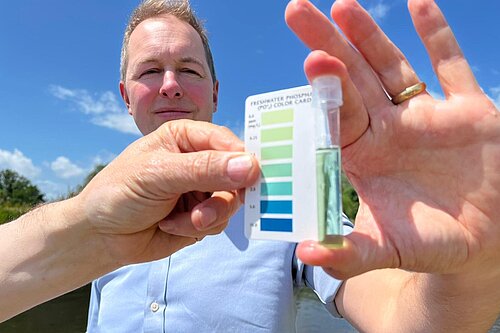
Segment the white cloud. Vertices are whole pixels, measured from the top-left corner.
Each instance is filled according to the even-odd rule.
[[[381,2],[377,4],[367,9],[367,10],[372,17],[376,20],[382,20],[387,14],[390,8],[390,6]]]
[[[31,159],[27,157],[20,151],[16,149],[12,152],[0,149],[0,169],[9,169],[13,170],[22,175],[30,179],[35,178],[40,174],[41,170],[34,165]]]
[[[55,173],[58,177],[65,179],[79,177],[85,174],[88,171],[79,167],[75,164],[71,162],[68,158],[61,156],[54,161],[50,164],[51,168]]]
[[[44,195],[45,199],[50,201],[64,197],[71,191],[72,187],[67,184],[59,183],[47,180],[42,180],[40,181],[36,181],[35,184],[40,190]]]
[[[116,130],[120,132],[130,134],[141,135],[135,124],[132,117],[129,116],[125,109],[121,106],[121,102],[117,99],[116,95],[108,91],[103,93],[99,96],[92,96],[87,90],[79,89],[70,89],[56,85],[51,85],[49,90],[53,96],[59,99],[71,102],[75,104],[79,111],[91,117],[91,122],[96,125]]]
[[[29,179],[34,184],[44,193],[46,200],[52,200],[64,197],[72,190],[82,183],[84,178],[99,164],[106,164],[116,157],[116,154],[105,151],[103,151],[93,157],[91,162],[86,166],[79,166],[66,157],[61,156],[51,162],[43,162],[39,167],[35,166],[32,160],[24,155],[22,152],[16,149],[13,152],[0,149],[0,170],[6,169],[10,169]]]
[[[63,100],[64,100],[77,97],[77,91],[73,91],[60,86],[52,85],[49,89],[52,94],[56,97]]]
[[[140,136],[141,134],[131,116],[127,114],[106,114],[102,116],[94,117],[91,122],[96,125],[109,128],[121,132]]]

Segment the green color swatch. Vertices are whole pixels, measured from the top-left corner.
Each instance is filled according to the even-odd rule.
[[[293,146],[291,145],[284,145],[280,146],[276,146],[268,147],[261,148],[261,159],[264,160],[283,159],[288,158],[292,158],[293,154]]]
[[[281,127],[283,128],[263,129],[261,132],[261,142],[270,142],[288,140],[292,140],[293,138],[293,127]]]
[[[273,183],[262,183],[261,186],[261,195],[265,196],[280,195],[292,195],[292,182],[277,182]]]
[[[287,163],[285,164],[284,164],[263,165],[261,169],[262,169],[262,175],[264,178],[269,177],[291,177],[292,175],[292,165],[291,163]]]
[[[261,120],[262,125],[270,125],[291,122],[293,122],[293,109],[285,109],[287,110],[282,110],[262,113]]]

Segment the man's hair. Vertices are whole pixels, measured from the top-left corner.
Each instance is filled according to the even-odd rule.
[[[197,32],[201,38],[205,52],[206,58],[214,84],[216,80],[215,68],[212,54],[210,48],[206,31],[201,21],[195,14],[190,5],[189,0],[143,0],[131,15],[125,31],[124,36],[121,53],[121,61],[120,66],[121,80],[125,83],[128,60],[128,48],[131,34],[140,23],[148,19],[164,15],[171,15],[191,25]]]

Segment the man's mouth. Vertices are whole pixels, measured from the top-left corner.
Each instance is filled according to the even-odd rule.
[[[154,112],[155,115],[167,121],[179,119],[187,119],[191,118],[192,111],[180,110],[159,110]]]

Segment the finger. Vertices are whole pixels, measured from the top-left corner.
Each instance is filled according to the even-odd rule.
[[[196,239],[198,241],[202,239],[208,235],[215,235],[221,233],[227,227],[229,220],[222,221],[222,223],[219,222],[218,225],[202,230],[195,228],[192,222],[191,218],[190,213],[178,213],[173,216],[169,216],[168,219],[162,220],[159,225],[159,228],[162,232],[174,235],[179,236]]]
[[[473,93],[482,92],[476,81],[472,71],[463,54],[456,40],[452,31],[439,8],[433,0],[410,0],[408,6],[416,29],[426,48],[431,60],[434,69],[446,96],[462,93]]]
[[[350,41],[363,56],[377,74],[384,87],[391,97],[401,93],[405,88],[420,82],[418,77],[406,58],[385,34],[366,11],[354,0],[339,0],[334,3],[331,12],[332,17],[339,26]]]
[[[243,199],[240,197],[241,191],[220,191],[218,192],[214,192],[212,196],[195,207],[192,212],[191,218],[195,227],[200,230],[205,230],[223,224],[227,224],[227,222],[238,210],[243,202]]]
[[[345,65],[339,60],[322,51],[314,51],[308,57],[305,62],[304,69],[310,83],[317,77],[324,75],[334,75],[339,77],[342,82],[342,87],[343,103],[340,114],[341,138],[341,143],[342,147],[346,147],[356,141],[369,128],[369,119],[367,111],[363,103],[361,96],[349,76]]]
[[[345,40],[326,16],[324,15],[307,0],[291,0],[287,6],[285,16],[286,22],[293,32],[312,50],[322,50],[332,55],[337,57],[346,65],[353,82],[360,92],[367,110],[373,112],[380,109],[375,106],[391,104],[381,86],[377,77],[369,65],[357,51]]]
[[[192,212],[188,212],[172,214],[170,215],[159,223],[159,227],[161,231],[169,234],[200,239],[201,239],[207,235],[211,235],[220,233],[227,227],[228,219],[224,220],[217,217],[215,211],[213,211],[214,219],[208,224],[201,229],[196,226],[193,220]]]
[[[179,201],[182,200],[183,202],[182,210],[178,210],[181,212],[191,211],[197,205],[211,197],[212,193],[208,192],[204,192],[194,191],[195,192],[190,192],[183,194],[179,200]]]

